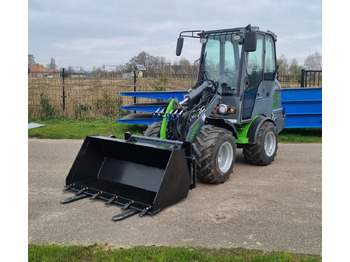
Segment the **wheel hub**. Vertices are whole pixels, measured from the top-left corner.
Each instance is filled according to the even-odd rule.
[[[231,165],[233,161],[233,149],[232,145],[228,142],[226,142],[221,145],[221,146],[218,153],[218,166],[219,170],[223,173],[225,173],[229,170]]]
[[[274,154],[276,147],[276,138],[273,132],[269,132],[266,136],[264,146],[265,154],[269,157],[270,157]]]

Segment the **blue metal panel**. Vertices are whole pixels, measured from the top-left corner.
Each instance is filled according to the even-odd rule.
[[[168,104],[169,103],[138,103],[136,104],[131,104],[124,106],[121,107],[121,109],[126,110],[137,111],[148,112],[152,113],[156,112],[158,108],[162,107],[166,108]]]
[[[308,115],[304,114],[302,115],[290,115],[286,116],[285,124],[285,128],[321,128],[322,126],[322,115]]]
[[[116,121],[120,123],[134,124],[145,125],[150,125],[154,123],[155,122],[159,122],[163,120],[163,118],[154,118],[153,119],[152,114],[130,114],[126,116],[125,115],[122,119],[116,120]]]
[[[145,92],[121,92],[120,94],[123,96],[127,96],[144,98],[153,99],[168,100],[172,98],[176,98],[180,101],[184,100],[183,99],[183,96],[189,92],[185,91],[158,91],[160,92],[154,91],[147,91]]]
[[[318,128],[322,127],[322,88],[294,88],[290,89],[282,89],[282,107],[285,108],[286,119],[285,122],[285,128]]]
[[[322,88],[283,88],[282,91],[282,101],[300,101],[305,100],[303,101],[316,100],[322,100]]]
[[[291,88],[289,89],[282,89],[281,95],[282,97],[282,106],[285,110],[286,115],[285,128],[318,128],[322,127],[322,88]],[[179,101],[183,100],[183,96],[189,92],[185,91],[170,91],[166,92],[125,92],[120,94],[127,96],[139,97],[153,99],[168,100],[175,97],[179,99]],[[148,114],[148,116],[135,114],[133,118],[123,118],[117,121],[122,123],[143,124],[149,125],[155,122],[161,121],[161,119],[156,119],[152,118],[152,114]],[[147,104],[134,104],[122,107],[122,109],[149,112],[155,112],[159,107],[157,103]]]

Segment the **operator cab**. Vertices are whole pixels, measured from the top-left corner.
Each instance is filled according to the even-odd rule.
[[[239,34],[234,33],[226,34],[214,34],[203,36],[207,38],[201,38],[201,42],[204,43],[203,48],[203,54],[204,54],[201,66],[200,74],[199,78],[203,80],[209,79],[217,83],[217,90],[218,94],[225,96],[238,95],[239,87],[239,70],[241,62],[242,52],[242,43],[240,43],[241,37]]]
[[[222,97],[221,103],[228,108],[235,108],[234,113],[229,112],[214,117],[221,117],[237,124],[248,122],[255,117],[255,113],[264,114],[260,109],[255,112],[254,109],[257,99],[269,98],[271,101],[271,95],[274,94],[274,90],[280,88],[273,83],[276,79],[277,71],[275,48],[276,35],[269,31],[266,32],[260,31],[258,27],[248,25],[247,27],[207,31],[185,31],[180,33],[177,47],[176,54],[180,56],[182,50],[184,37],[198,38],[202,44],[202,49],[197,84],[193,87],[195,89],[208,79],[214,84],[216,93]],[[266,112],[271,112],[271,108],[266,107]]]

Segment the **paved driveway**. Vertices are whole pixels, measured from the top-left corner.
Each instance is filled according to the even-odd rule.
[[[82,144],[82,140],[51,140],[29,139],[29,178],[28,195],[29,199],[28,230],[29,244],[82,244],[87,245],[97,243],[102,244],[106,243],[123,247],[138,245],[177,246],[196,246],[217,248],[224,247],[241,247],[266,250],[266,251],[279,250],[301,253],[321,254],[322,246],[322,187],[321,144],[280,144],[277,157],[272,165],[264,167],[251,166],[244,162],[241,150],[237,150],[237,157],[234,172],[226,183],[218,185],[197,184],[197,188],[189,192],[189,197],[177,204],[169,207],[155,215],[142,217],[134,216],[119,222],[114,222],[110,219],[121,211],[118,205],[107,206],[101,201],[85,199],[65,205],[60,204],[60,200],[74,194],[70,192],[61,192],[68,172]]]

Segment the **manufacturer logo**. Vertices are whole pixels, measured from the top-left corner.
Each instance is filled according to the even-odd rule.
[[[192,141],[199,128],[199,124],[197,124],[194,129],[190,137],[190,141]]]

